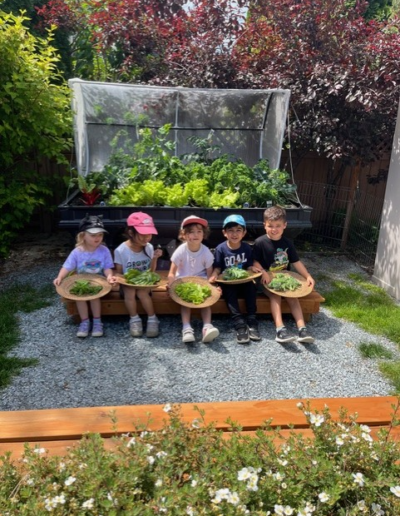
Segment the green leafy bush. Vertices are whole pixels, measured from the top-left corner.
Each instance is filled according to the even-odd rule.
[[[299,406],[313,431],[313,438],[307,438],[293,432],[287,439],[267,425],[253,437],[240,435],[238,425],[231,421],[231,437],[227,439],[211,425],[204,425],[204,411],[191,424],[182,422],[178,407],[167,404],[164,409],[168,415],[161,430],[151,431],[151,419],[147,427],[136,428],[134,434],[116,437],[112,449],[105,449],[103,440],[97,435],[87,435],[63,457],[49,457],[43,448],[26,448],[22,462],[16,464],[4,456],[0,470],[0,505],[3,514],[26,516],[52,514],[59,516],[67,515],[150,516],[162,514],[197,516],[221,515],[282,516],[332,516],[371,515],[398,516],[400,512],[400,443],[390,440],[390,430],[381,430],[374,440],[367,425],[357,425],[355,418],[342,412],[338,420],[332,419],[327,408],[321,412],[312,412],[308,404]]]
[[[224,155],[212,158],[213,154],[218,150],[212,143],[212,133],[207,139],[189,138],[190,142],[195,146],[196,152],[178,157],[172,154],[176,143],[167,138],[171,127],[168,123],[155,133],[150,128],[138,129],[139,141],[132,146],[126,139],[127,135],[125,130],[121,131],[112,142],[113,151],[109,161],[102,172],[89,174],[87,179],[90,183],[92,177],[99,184],[106,185],[107,194],[102,199],[114,206],[129,205],[137,206],[154,205],[210,207],[214,208],[231,207],[242,207],[245,203],[250,207],[265,207],[269,201],[284,204],[296,187],[288,182],[289,176],[284,170],[271,170],[265,160],[259,161],[254,167],[250,167],[240,160]]]
[[[69,91],[66,85],[62,85],[56,67],[58,59],[51,44],[52,38],[51,31],[46,39],[39,39],[30,34],[24,24],[26,18],[0,12],[0,168],[1,172],[0,185],[0,255],[5,255],[13,238],[29,221],[35,208],[45,203],[47,197],[51,192],[50,186],[54,186],[37,171],[35,164],[45,157],[65,163],[64,153],[72,147],[72,140],[70,136],[72,123],[71,119]]]

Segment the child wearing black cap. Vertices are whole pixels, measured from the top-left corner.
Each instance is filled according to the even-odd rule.
[[[257,341],[261,340],[256,319],[256,301],[257,291],[256,286],[253,281],[232,285],[224,284],[220,285],[228,308],[231,314],[234,327],[236,331],[236,336],[238,344],[243,344],[247,343],[251,340]],[[246,233],[246,224],[244,218],[240,215],[233,214],[224,219],[222,231],[226,241],[218,245],[215,250],[214,268],[210,281],[214,281],[224,270],[234,266],[240,268],[252,270],[253,261],[252,254],[252,249],[250,245],[242,241]],[[239,298],[244,298],[247,312],[247,321],[241,312],[239,305]]]
[[[108,233],[105,229],[102,221],[99,217],[87,215],[79,224],[79,232],[76,239],[76,244],[74,250],[70,253],[52,284],[59,286],[65,277],[74,271],[79,274],[87,273],[105,275],[110,282],[112,277],[114,264],[110,250],[104,245],[103,240],[104,233]],[[83,338],[88,336],[90,327],[89,312],[89,306],[87,301],[77,301],[76,303],[81,322],[78,329],[77,336]],[[101,319],[101,303],[99,298],[89,301],[93,317],[92,337],[101,337],[103,334],[103,327]]]

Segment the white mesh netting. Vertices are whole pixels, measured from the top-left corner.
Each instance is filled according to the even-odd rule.
[[[134,144],[137,140],[137,125],[157,129],[166,124],[171,124],[172,129],[169,135],[176,143],[176,156],[193,152],[195,148],[188,141],[189,137],[207,138],[212,128],[213,132],[212,144],[220,147],[219,152],[229,154],[241,159],[251,167],[260,159],[268,159],[271,168],[278,168],[280,160],[290,95],[290,90],[225,90],[165,87],[86,81],[71,79],[68,84],[73,91],[74,133],[78,173],[85,176],[90,172],[101,171],[107,162],[112,151],[110,144],[119,131],[123,129],[127,131],[129,140]]]

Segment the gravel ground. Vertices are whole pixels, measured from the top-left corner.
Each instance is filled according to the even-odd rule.
[[[313,316],[308,328],[316,339],[314,344],[303,345],[295,343],[282,345],[275,342],[273,325],[270,316],[260,316],[260,329],[263,339],[245,346],[237,345],[234,332],[227,316],[216,316],[213,323],[220,329],[221,336],[210,345],[197,342],[192,345],[181,344],[181,319],[176,316],[160,316],[161,332],[157,339],[130,338],[127,317],[104,317],[105,337],[80,339],[75,337],[76,327],[56,295],[51,306],[30,314],[20,313],[21,343],[12,353],[21,357],[34,357],[40,359],[37,366],[24,369],[10,386],[0,391],[0,410],[12,410],[136,404],[153,404],[264,399],[376,396],[391,394],[391,385],[379,374],[377,360],[362,359],[357,349],[359,342],[379,342],[399,356],[398,346],[383,338],[370,335],[354,325],[334,317],[327,308],[322,307],[320,313]],[[340,278],[341,274],[362,271],[359,267],[342,256],[326,257],[309,254],[301,257],[315,277],[320,269],[326,276]],[[50,282],[56,275],[63,260],[54,256],[51,263],[43,263],[24,273],[23,278],[36,284]],[[17,280],[14,273],[0,275],[0,288]],[[328,286],[321,281],[316,287],[323,295]],[[292,320],[289,316],[286,321],[289,329],[296,330]],[[195,321],[196,335],[200,335],[200,321]]]

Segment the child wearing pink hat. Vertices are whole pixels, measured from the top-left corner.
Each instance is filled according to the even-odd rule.
[[[114,255],[115,269],[117,273],[123,274],[132,269],[136,269],[142,271],[155,271],[157,266],[157,260],[163,254],[160,249],[155,250],[151,243],[152,235],[158,234],[151,216],[142,212],[135,212],[128,217],[126,232],[127,240],[114,250]],[[143,322],[137,311],[137,298],[139,299],[148,317],[146,331],[146,337],[157,337],[159,334],[159,321],[155,313],[151,295],[151,288],[139,289],[122,285],[125,304],[130,316],[129,326],[130,330],[130,334],[134,337],[139,337],[143,336]]]
[[[203,239],[208,236],[209,232],[208,220],[192,215],[183,220],[178,238],[183,242],[174,252],[171,257],[171,265],[168,276],[168,285],[171,285],[174,280],[178,277],[191,276],[197,276],[205,278],[209,278],[212,274],[213,268],[214,257],[210,250],[202,243]],[[202,342],[209,343],[219,336],[219,330],[211,324],[212,314],[211,307],[201,308],[201,314],[203,322],[202,338]],[[185,343],[190,343],[195,341],[194,332],[191,322],[191,309],[181,305],[181,315],[183,327],[182,334],[182,341]]]

